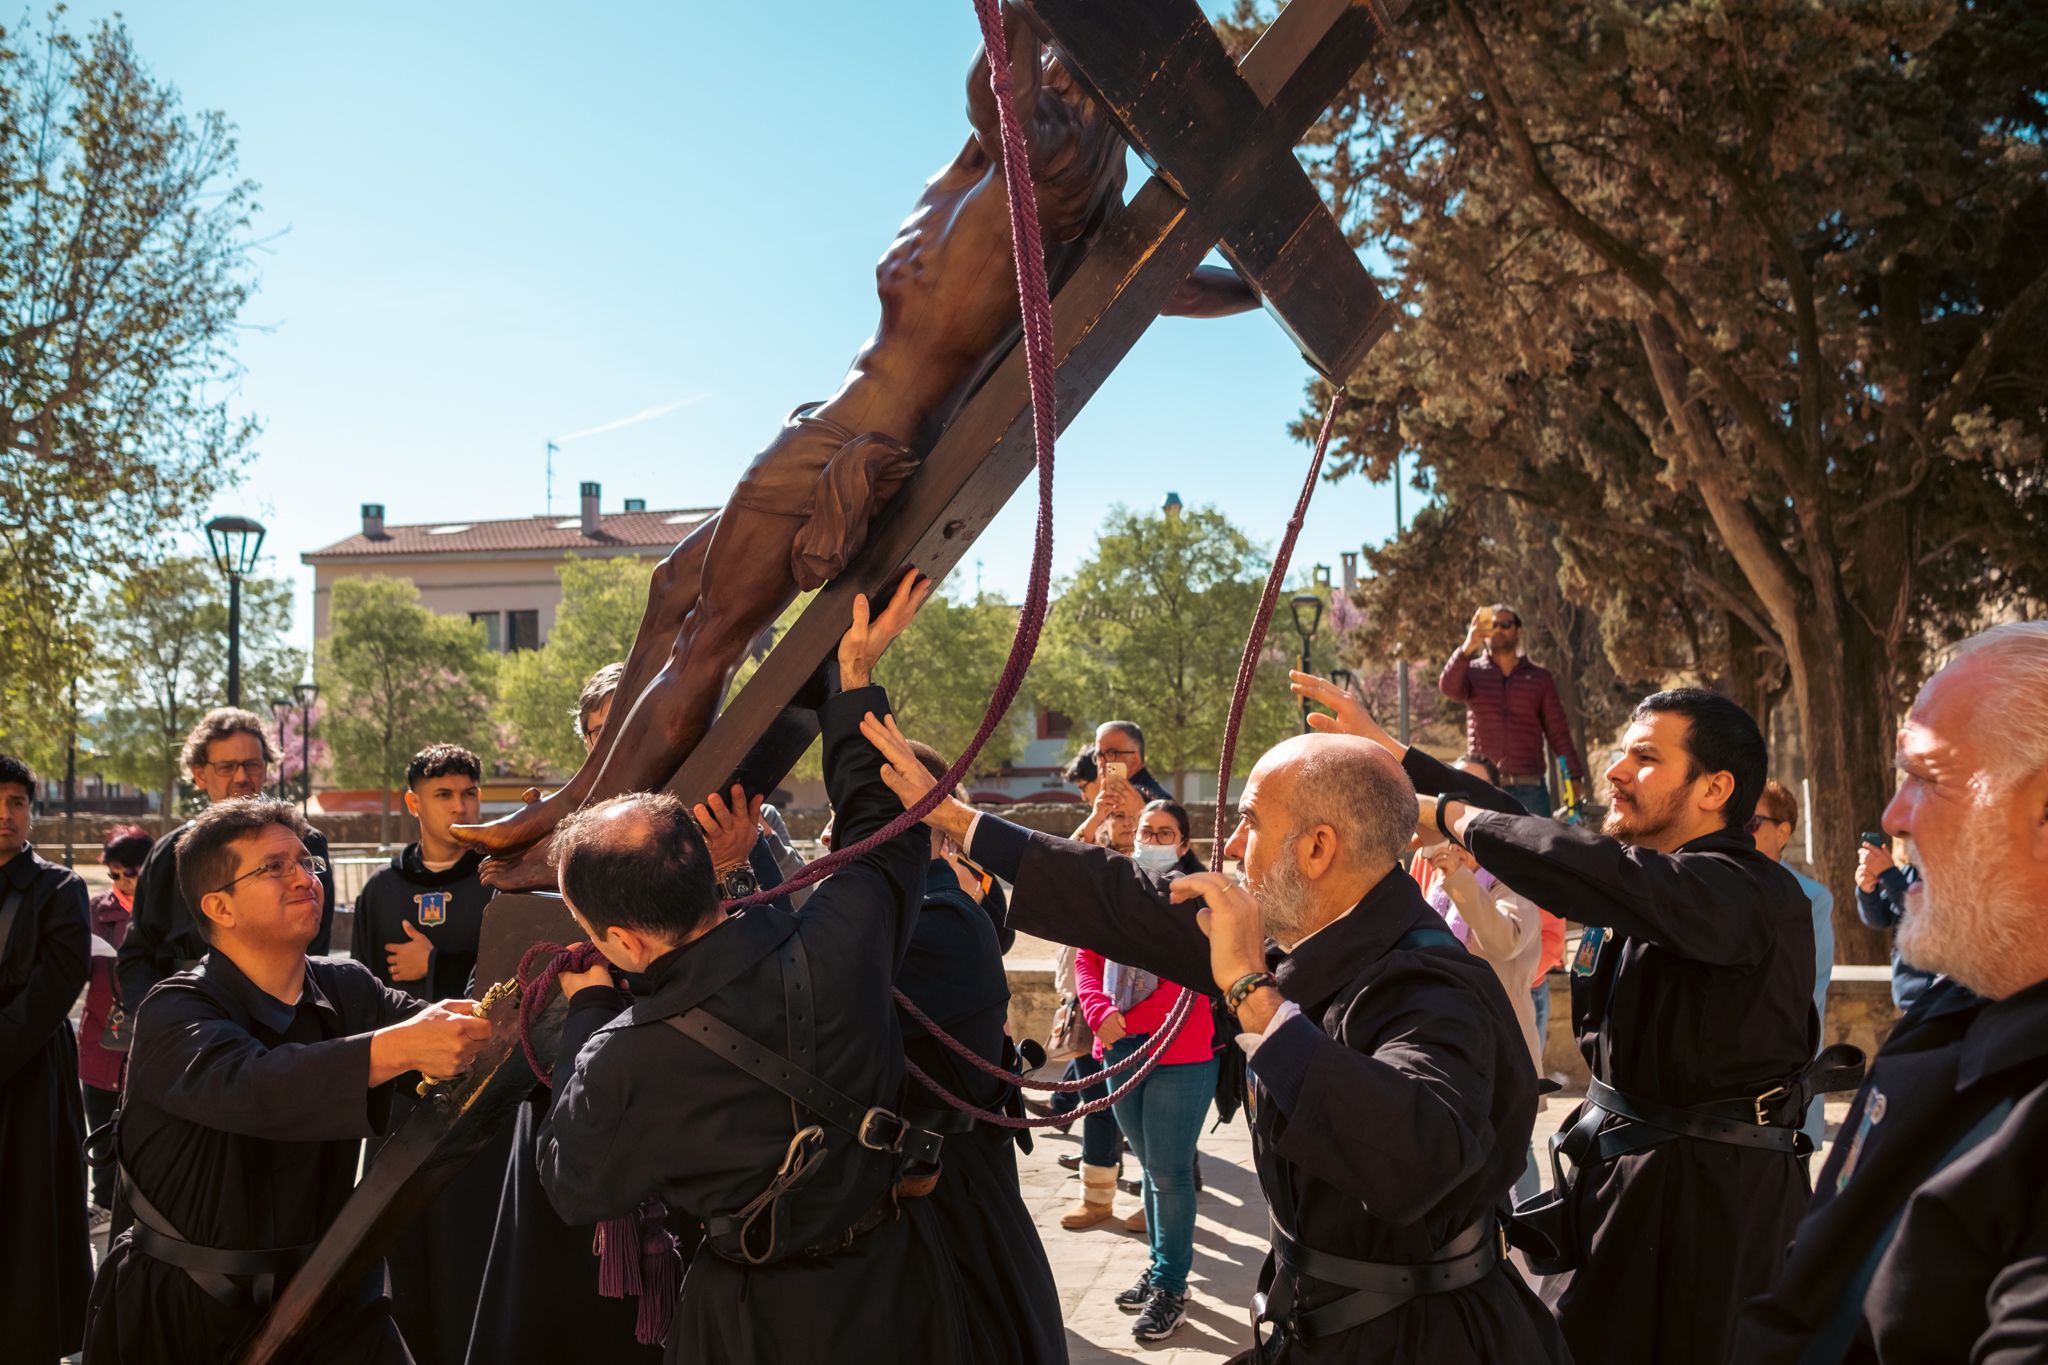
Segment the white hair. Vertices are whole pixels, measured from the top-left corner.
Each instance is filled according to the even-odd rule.
[[[1986,708],[1978,714],[1998,728],[1996,742],[1983,745],[1988,761],[1979,796],[1996,796],[2048,766],[2048,621],[2025,621],[1996,625],[1956,644],[1944,668],[1972,657],[2000,694],[2000,705]]]
[[[1400,860],[1416,827],[1419,809],[1415,789],[1402,771],[1348,744],[1312,744],[1298,761],[1288,802],[1292,828],[1301,833],[1326,824],[1335,830],[1343,856],[1354,867],[1369,868]]]

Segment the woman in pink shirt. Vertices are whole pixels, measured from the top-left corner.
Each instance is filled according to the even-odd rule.
[[[79,1028],[78,1055],[88,1132],[110,1122],[119,1103],[127,1052],[104,1045],[107,1021],[118,1006],[113,954],[95,952],[91,959],[89,980]],[[91,932],[111,949],[119,949],[131,918],[136,878],[154,839],[139,826],[116,826],[106,834],[102,857],[113,886],[91,901],[89,908]],[[112,1162],[110,1158],[91,1165],[91,1232],[98,1233],[111,1222]]]
[[[1218,1072],[1212,1016],[1205,1000],[1196,999],[1183,1026],[1146,1080],[1114,1106],[1115,1117],[1143,1171],[1144,1216],[1152,1256],[1148,1268],[1133,1287],[1116,1296],[1120,1309],[1141,1314],[1133,1334],[1140,1341],[1162,1340],[1183,1324],[1196,1210],[1194,1162],[1201,1126],[1215,1092]],[[1111,1065],[1136,1051],[1166,1019],[1182,992],[1180,986],[1106,960],[1099,954],[1082,948],[1076,955],[1077,997],[1095,1036],[1098,1055]],[[1136,853],[1141,864],[1168,880],[1196,864],[1189,849],[1187,813],[1171,801],[1154,801],[1142,811]],[[1084,1167],[1083,1176],[1114,1188],[1115,1171]]]

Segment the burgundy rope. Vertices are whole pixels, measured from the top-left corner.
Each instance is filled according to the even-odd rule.
[[[1315,445],[1307,475],[1276,555],[1241,659],[1224,734],[1219,765],[1211,864],[1211,871],[1221,872],[1224,862],[1225,832],[1225,808],[1243,712],[1262,652],[1267,629],[1309,505],[1338,414],[1345,400],[1342,387],[1335,391]]]
[[[1183,987],[1179,998],[1167,1016],[1137,1052],[1086,1077],[1073,1080],[1041,1081],[1020,1076],[987,1059],[937,1025],[899,988],[893,990],[896,1004],[937,1041],[983,1074],[1021,1089],[1030,1089],[1056,1093],[1077,1092],[1100,1084],[1103,1078],[1120,1074],[1134,1065],[1150,1050],[1162,1050],[1176,1038],[1187,1016],[1194,993]]]

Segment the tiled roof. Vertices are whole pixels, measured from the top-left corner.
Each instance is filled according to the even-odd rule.
[[[460,521],[386,526],[383,537],[372,539],[360,533],[301,556],[307,562],[331,558],[414,557],[443,554],[614,549],[667,550],[718,509],[691,509],[621,512],[601,515],[597,535],[585,537],[576,513],[502,520]]]

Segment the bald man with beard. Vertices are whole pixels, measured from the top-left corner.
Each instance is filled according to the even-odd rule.
[[[1454,940],[1397,862],[1416,827],[1415,790],[1387,753],[1353,736],[1311,735],[1292,738],[1265,754],[1250,773],[1227,854],[1243,864],[1244,882],[1205,872],[1170,881],[1109,850],[1037,834],[951,799],[926,819],[983,867],[1015,884],[1008,921],[1019,930],[1088,948],[1171,981],[1205,983],[1233,1009],[1250,1062],[1254,1157],[1275,1226],[1255,1313],[1274,1335],[1238,1359],[1301,1362],[1543,1362],[1569,1359],[1554,1321],[1504,1257],[1496,1216],[1522,1167],[1535,1112],[1536,1085],[1512,1010],[1493,971]],[[890,718],[868,718],[862,730],[888,761],[881,775],[908,806],[933,785]]]

